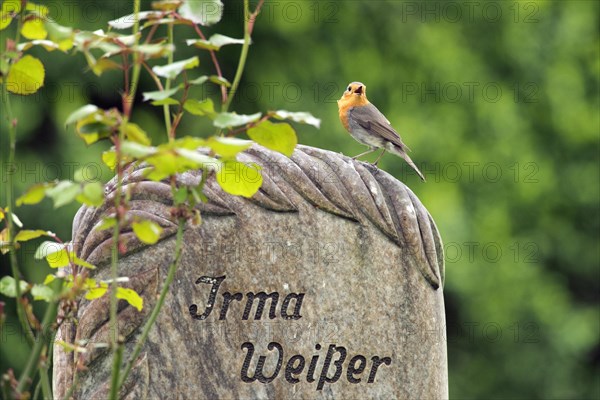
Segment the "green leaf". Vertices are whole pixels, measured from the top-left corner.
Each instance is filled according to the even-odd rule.
[[[177,77],[182,71],[194,68],[199,65],[199,57],[195,56],[188,59],[183,60],[162,66],[155,66],[151,69],[159,76],[164,77],[169,79],[173,79]]]
[[[117,287],[116,296],[119,300],[120,299],[127,301],[130,305],[134,307],[139,311],[141,311],[143,307],[143,300],[141,296],[136,292],[132,289],[120,287]]]
[[[45,28],[43,21],[39,18],[34,18],[28,19],[23,23],[21,30],[21,34],[26,38],[32,40],[40,39],[44,39],[47,37],[48,33]]]
[[[168,106],[174,105],[178,105],[181,103],[177,100],[172,98],[167,98],[160,100],[152,101],[151,104],[155,106],[170,105]]]
[[[117,160],[116,155],[116,151],[113,149],[102,152],[102,157],[101,157],[103,162],[112,170],[114,170],[116,166]]]
[[[110,110],[107,112],[100,110],[95,113],[93,113],[79,120],[76,125],[76,132],[85,142],[88,145],[92,144],[102,139],[107,138],[116,130],[117,119],[116,119],[114,110]]]
[[[82,190],[80,194],[76,198],[76,200],[83,204],[90,206],[97,207],[103,204],[104,198],[104,192],[102,184],[98,182],[91,182],[84,185]]]
[[[59,251],[47,254],[45,258],[51,268],[60,268],[65,267],[69,265],[69,253],[65,247]]]
[[[116,29],[128,29],[134,26],[135,22],[135,14],[130,14],[108,22],[109,26]],[[139,21],[145,20],[146,19],[155,17],[156,18],[160,17],[162,13],[154,11],[142,11],[138,13],[138,17]]]
[[[37,92],[44,84],[45,72],[44,67],[40,60],[29,55],[26,55],[10,67],[6,80],[7,90],[15,94],[28,95]]]
[[[44,5],[27,2],[26,5],[26,10],[39,17],[46,17],[49,13],[49,8]]]
[[[73,180],[76,182],[81,183],[86,181],[86,179],[84,175],[84,168],[80,168],[74,171]]]
[[[189,39],[185,41],[188,46],[192,45],[196,47],[201,49],[212,50],[219,50],[223,46],[233,44],[243,44],[245,39],[237,39],[229,37],[224,35],[218,34],[213,34],[208,40],[198,39]]]
[[[148,146],[152,143],[151,142],[148,136],[144,130],[138,125],[130,122],[125,125],[124,130],[125,135],[127,139],[133,142]]]
[[[75,352],[80,353],[86,353],[87,349],[81,346],[80,346],[60,340],[56,340],[55,339],[54,344],[59,346],[67,353]]]
[[[74,252],[70,252],[69,254],[71,257],[73,263],[79,266],[90,269],[95,269],[97,268],[93,265],[81,259],[74,254]]]
[[[91,279],[86,279],[86,283],[87,283],[89,288],[87,293],[86,293],[84,297],[88,300],[93,300],[101,297],[107,292],[108,288],[108,284],[103,282],[101,282],[98,284],[95,283],[95,280]],[[88,281],[93,281],[94,283],[93,285]]]
[[[233,195],[237,195],[249,198],[253,196],[260,188],[262,184],[262,176],[259,170],[259,167],[255,165],[249,165],[233,160],[225,160],[216,175],[217,181],[223,190],[228,193]]]
[[[192,80],[188,81],[189,84],[194,85],[200,85],[204,83],[209,80],[209,77],[204,75],[202,76],[201,76]]]
[[[92,104],[88,104],[81,107],[76,110],[69,115],[66,120],[65,125],[68,125],[75,122],[96,112],[99,110],[98,107]]]
[[[158,1],[154,1],[151,3],[151,7],[156,10],[168,11],[172,11],[176,10],[180,5],[181,7],[182,1],[180,0],[162,0]]]
[[[117,221],[115,217],[105,217],[101,220],[100,224],[95,226],[94,230],[99,231],[108,229],[113,228],[116,224]]]
[[[192,162],[191,167],[195,169],[206,166],[210,168],[216,168],[220,165],[220,161],[212,157],[203,154],[195,150],[191,150],[183,148],[177,148],[177,154],[181,157]]]
[[[283,110],[277,110],[273,115],[278,119],[287,119],[291,120],[295,122],[302,123],[314,126],[319,129],[320,127],[321,120],[315,117],[311,114],[307,112],[291,112]]]
[[[148,57],[154,58],[167,56],[169,54],[173,53],[176,48],[172,45],[168,44],[156,43],[149,44],[140,44],[136,46],[132,46],[131,50],[139,52],[143,54]]]
[[[16,225],[20,228],[24,227],[22,222],[14,212],[12,214],[11,212],[12,219],[15,224]]]
[[[121,68],[120,64],[117,63],[107,58],[102,58],[95,62],[91,65],[92,72],[97,76],[101,76],[105,71],[110,70],[114,70],[119,69]]]
[[[30,204],[28,205],[36,204],[43,200],[46,190],[50,185],[46,183],[41,183],[32,186],[22,195],[16,199],[16,205],[20,206],[24,204]]]
[[[4,29],[9,26],[12,21],[13,17],[13,15],[9,12],[0,11],[0,31]]]
[[[22,7],[22,1],[20,0],[4,0],[2,3],[0,10],[3,12],[17,14],[21,12]]]
[[[53,289],[45,285],[35,284],[31,289],[31,293],[33,297],[34,300],[43,300],[49,302],[53,299],[54,295],[54,293]]]
[[[205,145],[206,140],[201,138],[189,136],[185,136],[176,140],[173,144],[173,147],[178,149],[183,148],[191,150],[194,150]]]
[[[143,94],[143,101],[154,100],[163,100],[168,98],[179,91],[180,87],[181,86],[177,86],[168,90],[161,90],[157,91],[145,92]]]
[[[214,136],[207,141],[207,145],[216,153],[220,155],[224,158],[234,158],[240,152],[248,148],[252,145],[252,141],[236,138],[220,137]]]
[[[80,189],[79,185],[71,181],[64,180],[59,182],[56,186],[47,190],[46,193],[47,196],[53,199],[55,208],[58,208],[73,201],[79,193]]]
[[[48,231],[41,230],[20,230],[15,236],[14,241],[17,242],[22,242],[27,241],[38,238],[42,236],[50,236]]]
[[[33,257],[38,260],[45,258],[53,254],[61,251],[66,248],[66,245],[64,244],[52,241],[44,241],[38,247]]]
[[[143,145],[141,144],[129,141],[124,141],[121,145],[121,150],[124,154],[129,155],[133,157],[140,158],[155,154],[158,151],[155,147]]]
[[[149,244],[153,244],[157,242],[160,238],[163,229],[156,223],[152,221],[148,220],[144,220],[140,221],[132,222],[132,227],[135,234],[143,243]]]
[[[155,168],[145,173],[146,178],[153,180],[161,180],[176,173],[180,173],[206,166],[218,167],[219,161],[213,158],[196,151],[197,146],[205,144],[205,139],[187,137],[182,140],[178,140],[160,145],[155,153],[144,159]]]
[[[201,116],[211,116],[215,115],[214,105],[212,99],[208,98],[201,101],[194,99],[188,99],[184,104],[184,109],[190,113],[194,115]]]
[[[219,0],[187,0],[179,9],[179,14],[183,17],[197,24],[206,26],[214,24],[221,20],[223,13],[223,3]]]
[[[185,203],[187,199],[188,195],[188,191],[186,187],[185,186],[175,190],[173,196],[174,203],[177,205]]]
[[[63,51],[58,43],[56,43],[50,40],[32,40],[32,41],[20,43],[17,47],[17,50],[22,51],[30,50],[29,49],[34,46],[40,46],[44,47],[48,51],[52,51],[57,49]]]
[[[65,51],[70,50],[73,46],[73,28],[67,27],[62,26],[58,24],[52,19],[48,17],[45,21],[46,28],[49,34],[50,39],[54,42],[58,44],[60,50]]]
[[[58,251],[49,253],[45,255],[46,260],[51,268],[61,268],[65,267],[69,265],[71,261],[76,265],[81,266],[85,268],[92,269],[96,268],[95,266],[83,260],[76,256],[74,252],[68,251],[66,247],[64,247]],[[36,251],[36,256],[40,249],[38,247],[38,251]],[[46,243],[51,243],[49,242],[43,242]]]
[[[213,75],[209,77],[209,80],[213,83],[227,87],[231,87],[231,84],[226,78],[220,77],[216,75]]]
[[[231,113],[228,112],[224,113],[219,113],[213,122],[214,126],[218,128],[226,128],[235,127],[247,124],[251,122],[255,122],[260,118],[262,114],[260,112],[255,114],[249,115],[239,115],[236,113]]]
[[[248,129],[247,133],[250,138],[259,144],[270,149],[280,152],[288,157],[291,156],[297,144],[297,138],[294,130],[288,123],[272,123],[271,121],[265,120],[255,126]]]
[[[0,254],[5,254],[12,250],[13,250],[18,246],[15,246],[12,242],[10,238],[10,235],[8,227],[3,228],[5,229],[0,230]]]
[[[0,281],[0,294],[1,294],[7,297],[16,298],[16,283],[15,279],[11,276],[4,276]],[[21,294],[27,290],[27,282],[20,280],[19,283]]]

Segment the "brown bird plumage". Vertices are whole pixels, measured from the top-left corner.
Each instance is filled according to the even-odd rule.
[[[379,149],[384,149],[374,163],[376,166],[386,150],[401,157],[414,169],[422,180],[425,181],[424,176],[408,155],[407,152],[411,150],[403,143],[400,136],[394,129],[384,115],[372,104],[368,100],[366,96],[366,86],[360,82],[353,82],[348,85],[346,90],[338,102],[339,115],[341,123],[354,139],[361,143],[369,146],[369,150],[354,157],[354,159],[370,153]]]

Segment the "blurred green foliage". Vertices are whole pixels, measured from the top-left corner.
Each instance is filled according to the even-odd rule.
[[[408,184],[432,214],[445,242],[447,265],[445,292],[447,317],[447,335],[451,398],[564,398],[600,398],[599,235],[600,74],[599,1],[561,1],[421,2],[409,1],[267,1],[257,21],[247,67],[232,109],[242,113],[280,109],[308,111],[322,120],[321,129],[299,126],[299,142],[353,155],[365,150],[344,131],[338,119],[336,102],[349,81],[365,82],[369,98],[389,119],[412,150],[411,156],[428,178],[424,185],[401,159],[386,154],[379,166]],[[110,72],[99,78],[86,69],[83,57],[46,53],[42,48],[31,51],[45,63],[48,77],[44,89],[34,96],[15,98],[14,107],[19,119],[17,158],[17,195],[34,182],[71,177],[75,169],[85,165],[89,174],[107,181],[111,173],[99,161],[103,144],[88,149],[64,123],[67,114],[89,102],[105,108],[120,105],[121,74]],[[91,30],[106,27],[106,21],[131,13],[128,2],[48,1],[52,16],[61,24]],[[40,205],[17,210],[26,227],[49,229],[68,240],[76,204],[53,211],[49,200]],[[23,368],[26,345],[7,323],[1,337],[0,370]],[[139,103],[132,120],[149,130],[154,142],[163,140],[162,123],[162,109]],[[206,31],[242,38],[242,5],[227,1],[224,22]],[[29,281],[40,282],[48,271],[45,265],[32,259],[34,244],[19,255]],[[218,52],[225,77],[233,78],[240,48],[232,45]],[[213,131],[208,122],[190,117],[182,121],[180,133],[207,136]],[[199,54],[202,66],[212,72],[209,55],[181,45],[176,60]],[[219,102],[218,89],[205,86],[192,95],[197,98],[210,97]],[[4,157],[7,121],[2,116],[1,137]],[[142,78],[140,92],[154,89],[151,80]],[[2,258],[1,275],[8,274],[8,259]],[[14,307],[8,302],[5,308],[12,322]],[[2,165],[4,183],[7,169]]]

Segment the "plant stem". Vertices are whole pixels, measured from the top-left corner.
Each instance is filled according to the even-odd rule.
[[[184,90],[181,99],[178,111],[176,115],[172,124],[171,129],[169,136],[170,141],[174,140],[176,136],[176,130],[184,114],[184,110],[183,106],[187,99],[189,91],[190,85],[188,81],[187,75],[185,71],[183,71],[184,83]]]
[[[244,0],[244,43],[243,43],[239,61],[234,80],[230,89],[228,97],[226,102],[223,107],[222,112],[227,112],[230,105],[236,92],[242,76],[246,61],[248,53],[248,49],[250,44],[250,22],[249,18],[250,14],[249,9],[249,0]]]
[[[6,193],[6,219],[9,232],[10,244],[10,249],[9,253],[11,268],[11,272],[16,282],[16,308],[18,320],[30,346],[33,346],[35,339],[29,323],[27,319],[24,307],[21,301],[20,274],[13,238],[15,237],[15,228],[12,214],[14,207],[14,198],[13,191],[14,187],[13,174],[7,172]],[[7,89],[6,84],[2,84],[2,95],[9,127],[9,141],[8,168],[12,168],[14,164],[16,145],[17,120],[13,115],[10,97]]]
[[[36,386],[34,390],[34,392],[31,398],[34,400],[38,398],[40,389],[41,389],[41,381],[39,381]],[[41,379],[41,376],[40,377]]]
[[[48,371],[50,364],[51,366],[52,358],[53,344],[54,340],[55,332],[54,332],[47,348],[47,357],[46,361],[43,366],[39,369],[40,381],[43,395],[43,399],[52,399],[52,389],[49,378]]]
[[[136,360],[139,355],[151,328],[152,328],[161,309],[169,289],[170,285],[174,278],[178,266],[182,251],[183,239],[183,232],[185,224],[185,219],[180,218],[178,224],[178,228],[176,236],[175,251],[175,257],[169,268],[165,281],[162,287],[160,295],[156,303],[149,318],[146,322],[140,336],[137,341],[131,356],[119,381],[119,387],[121,387],[127,378]]]
[[[118,138],[115,143],[115,149],[117,161],[117,181],[115,197],[115,201],[116,217],[117,221],[114,228],[112,237],[111,262],[110,318],[110,343],[113,353],[113,360],[111,386],[111,399],[116,399],[118,377],[120,366],[120,351],[119,336],[117,318],[117,310],[118,300],[116,296],[118,272],[119,240],[121,221],[121,195],[123,168],[121,161],[121,144],[123,140],[123,129],[120,129]]]
[[[146,70],[157,86],[158,90],[163,91],[165,90],[157,75],[154,73],[146,62],[143,62],[142,65],[144,68]]]
[[[120,366],[122,359],[123,350],[123,346],[118,345],[114,354],[112,371],[111,378],[111,385],[109,399],[112,400],[118,400],[118,393],[120,386],[118,383],[119,382]]]
[[[171,136],[171,128],[172,130],[171,122],[170,107],[167,103],[163,105],[163,110],[167,136],[171,142],[173,139]],[[171,46],[173,43],[173,24],[171,23],[167,26],[168,32],[168,42]],[[171,79],[167,77],[165,85],[165,90],[169,90],[171,87]],[[168,64],[172,64],[174,60],[173,52],[168,53]]]
[[[60,280],[60,286],[55,291],[55,297],[47,306],[42,323],[42,330],[34,342],[34,346],[30,354],[25,368],[19,380],[16,391],[18,393],[22,393],[30,382],[31,377],[39,362],[41,352],[47,342],[44,338],[43,330],[47,328],[49,329],[56,319],[58,311],[59,295],[62,290],[62,280]]]
[[[79,383],[79,375],[77,370],[75,370],[73,381],[66,393],[63,399],[66,400],[70,400],[73,392],[78,385]]]
[[[115,150],[117,162],[117,182],[115,196],[116,223],[112,234],[111,265],[110,317],[109,321],[111,338],[110,343],[113,354],[113,361],[111,377],[110,394],[110,399],[116,399],[119,388],[118,382],[122,357],[122,346],[119,342],[119,331],[117,317],[117,312],[118,300],[116,296],[117,288],[118,268],[119,246],[121,222],[122,217],[121,194],[123,175],[123,169],[121,151],[121,145],[124,139],[124,128],[131,115],[132,105],[134,101],[140,75],[141,65],[138,52],[134,52],[133,57],[133,72],[130,86],[126,87],[127,95],[127,107],[124,107],[125,113],[115,144]],[[134,45],[137,45],[139,41],[137,34],[139,31],[139,16],[141,0],[134,0],[134,20],[133,33],[136,37]]]
[[[210,55],[218,77],[223,78],[221,69],[216,54],[214,50],[209,50]],[[221,101],[223,106],[227,101],[227,91],[225,86],[220,85],[221,89]],[[195,30],[202,40],[207,40],[200,28],[196,24],[192,24]]]
[[[130,113],[135,97],[137,88],[139,81],[140,72],[141,68],[140,55],[138,52],[134,52],[133,57],[133,66],[131,84],[129,91],[129,95],[130,107],[128,107]],[[139,15],[141,4],[141,0],[134,0],[134,11],[135,19],[133,29],[133,34],[137,36],[135,36],[135,41],[134,45],[137,46],[139,42],[138,33],[140,28]],[[125,117],[129,120],[130,114]]]

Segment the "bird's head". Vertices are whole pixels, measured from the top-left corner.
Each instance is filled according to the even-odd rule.
[[[369,103],[366,96],[366,87],[363,83],[359,82],[351,82],[347,87],[342,96],[338,102],[338,106],[361,106],[365,105]]]

